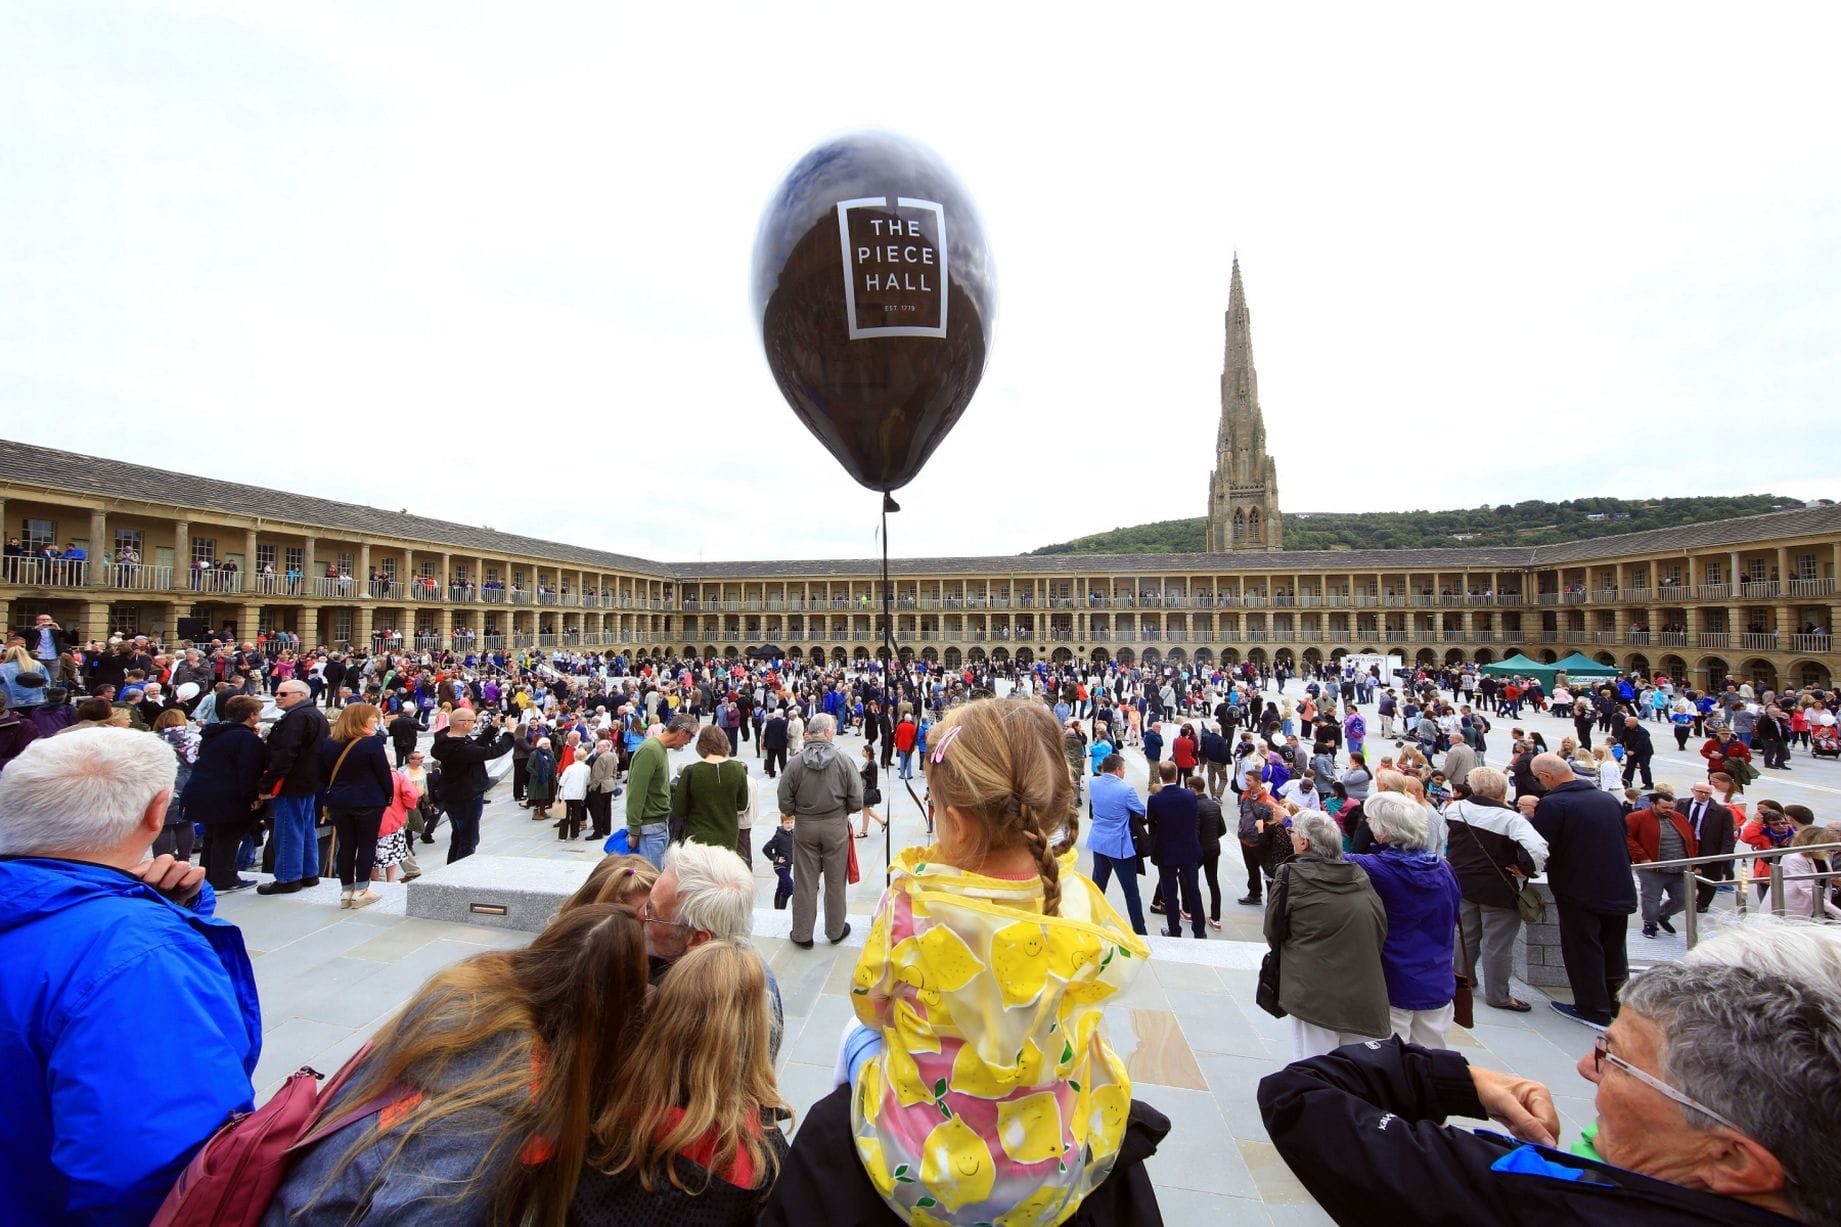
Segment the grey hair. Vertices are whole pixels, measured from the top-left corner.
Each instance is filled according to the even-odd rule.
[[[1660,1076],[1705,1107],[1728,1118],[1779,1161],[1787,1177],[1784,1191],[1803,1222],[1841,1222],[1841,1149],[1809,1142],[1841,1131],[1841,1028],[1835,1021],[1841,1002],[1841,980],[1837,979],[1836,939],[1814,926],[1773,926],[1769,936],[1747,923],[1695,949],[1687,964],[1662,964],[1629,983],[1621,1002],[1657,1027],[1663,1037]],[[1719,1127],[1700,1113],[1682,1107],[1685,1122],[1699,1131]]]
[[[1485,766],[1478,766],[1466,774],[1465,781],[1472,795],[1500,801],[1506,799],[1508,778],[1504,772],[1497,768]]]
[[[824,739],[834,735],[836,727],[836,718],[827,713],[820,713],[815,715],[807,722],[806,731],[806,737]]]
[[[0,855],[41,855],[77,858],[111,852],[133,833],[150,804],[162,792],[170,793],[176,778],[177,760],[167,743],[154,734],[118,727],[100,727],[70,731],[32,742],[0,775]]]
[[[1328,860],[1340,860],[1343,854],[1341,829],[1328,814],[1317,810],[1303,810],[1291,818],[1293,834],[1304,837],[1309,845],[1310,853]]]
[[[678,883],[678,920],[715,938],[747,940],[753,928],[754,877],[744,861],[731,849],[687,840],[668,848],[662,871],[673,873]]]
[[[1363,812],[1376,840],[1396,849],[1407,851],[1428,851],[1430,844],[1429,826],[1423,808],[1410,797],[1402,793],[1383,792],[1370,795],[1363,806]]]
[[[699,724],[696,718],[687,714],[672,715],[661,732],[686,732],[694,734],[698,731]]]

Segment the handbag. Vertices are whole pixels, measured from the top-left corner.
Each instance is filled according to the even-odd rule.
[[[334,784],[346,758],[358,742],[357,737],[348,742],[336,762],[334,768],[327,781],[325,791],[329,792]],[[329,808],[322,804],[319,809],[317,825],[324,826],[331,824]]]
[[[1459,970],[1454,973],[1453,1019],[1456,1024],[1468,1029],[1474,1025],[1472,980],[1467,970]],[[1463,933],[1461,917],[1456,927],[1456,938],[1462,964],[1466,969],[1471,965]]]
[[[1256,1002],[1263,1011],[1276,1018],[1286,1017],[1289,1013],[1281,1006],[1279,998],[1281,968],[1279,951],[1288,936],[1288,888],[1290,865],[1281,867],[1271,906],[1277,909],[1279,917],[1278,935],[1263,957],[1258,974],[1256,989]]]
[[[847,838],[847,884],[857,884],[860,880],[860,874],[855,840]]]
[[[1530,925],[1544,923],[1546,916],[1545,902],[1531,882],[1524,882],[1518,890],[1510,875],[1490,858],[1470,824],[1466,820],[1463,825],[1505,885],[1515,895],[1517,910],[1522,920]]]

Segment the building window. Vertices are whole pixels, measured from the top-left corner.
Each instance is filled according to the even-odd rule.
[[[1795,566],[1795,578],[1801,580],[1812,580],[1817,578],[1817,567],[1816,558],[1813,553],[1804,553],[1797,556]]]
[[[51,547],[55,544],[55,523],[49,520],[39,519],[25,519],[23,523],[22,544],[29,553],[35,553]]]
[[[272,544],[257,544],[255,565],[259,568],[273,568],[276,563],[276,547]]]
[[[1763,559],[1753,559],[1747,565],[1749,577],[1752,582],[1762,582],[1765,578],[1765,563]]]
[[[350,575],[354,573],[354,555],[346,551],[337,555],[337,567],[342,575]]]
[[[334,613],[332,620],[332,637],[335,642],[349,643],[352,635],[352,617],[350,612],[342,610]]]
[[[137,553],[142,550],[143,536],[141,530],[117,528],[114,534],[114,549],[117,555],[126,550],[131,549]]]
[[[1725,582],[1723,568],[1720,563],[1708,563],[1705,570],[1705,582],[1709,585],[1717,585]]]
[[[140,633],[140,605],[117,603],[111,606],[110,619],[110,633],[130,636]]]
[[[216,543],[214,538],[191,537],[191,557],[193,562],[216,563]]]
[[[434,564],[430,561],[425,561],[419,564],[419,575],[423,578],[434,578]]]
[[[485,572],[485,583],[492,584],[499,582],[499,572],[497,568],[487,568]]]
[[[390,583],[394,583],[397,578],[397,560],[393,558],[384,558],[381,564],[382,573]]]
[[[290,546],[285,548],[286,571],[304,573],[305,565],[305,551],[303,546]]]

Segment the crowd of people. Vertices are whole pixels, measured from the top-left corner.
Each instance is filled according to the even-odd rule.
[[[274,638],[161,645],[135,636],[87,643],[43,617],[12,635],[0,668],[0,875],[17,907],[0,929],[0,1066],[22,1087],[0,1160],[23,1222],[147,1222],[206,1138],[253,1103],[262,1011],[239,929],[214,914],[218,893],[294,894],[336,873],[341,908],[369,907],[375,880],[419,875],[415,854],[446,830],[450,863],[479,849],[486,794],[508,773],[512,804],[565,839],[614,844],[552,924],[523,949],[479,955],[435,975],[328,1087],[313,1140],[295,1151],[264,1222],[793,1223],[1135,1223],[1159,1221],[1145,1162],[1169,1129],[1110,1045],[1104,1013],[1148,958],[1147,913],[1196,940],[1221,928],[1221,846],[1232,835],[1273,956],[1272,1009],[1291,1018],[1294,1063],[1259,1089],[1272,1141],[1339,1222],[1371,1222],[1382,1205],[1473,1207],[1478,1218],[1521,1222],[1537,1204],[1608,1222],[1640,1203],[1670,1222],[1838,1221],[1841,1175],[1799,1132],[1831,1122],[1841,1051],[1841,953],[1829,928],[1781,922],[1753,942],[1743,929],[1626,985],[1628,916],[1653,933],[1718,891],[1631,864],[1779,847],[1805,912],[1830,909],[1826,829],[1806,807],[1741,799],[1760,774],[1788,769],[1796,722],[1832,729],[1835,694],[1761,692],[1734,679],[1706,696],[1664,678],[1619,678],[1566,689],[1448,669],[1379,673],[1035,663],[1017,666],[625,658],[613,653],[335,652]],[[850,937],[845,888],[885,780],[922,786],[927,844],[897,855],[856,964],[832,1092],[809,1106],[784,1103],[774,1074],[784,1020],[776,978],[751,941],[755,899],[749,754],[773,780],[767,859],[797,948]],[[1554,1006],[1600,1033],[1580,1072],[1598,1085],[1599,1123],[1579,1154],[1562,1151],[1550,1092],[1524,1079],[1469,1067],[1445,1045],[1477,968],[1483,1003],[1516,1012],[1509,958],[1538,876],[1557,912],[1574,1001]],[[1650,777],[1647,726],[1660,720],[1701,739],[1708,770],[1682,797]],[[128,1026],[176,1045],[180,1064],[119,1058],[107,1035]],[[1555,744],[1513,723],[1564,698],[1578,733]],[[1446,1113],[1496,1118],[1519,1142],[1478,1141],[1441,1124]],[[1758,1085],[1820,1095],[1791,1133]],[[1547,1191],[1520,1204],[1503,1172],[1545,1174]],[[1616,1210],[1580,1210],[1579,1191],[1609,1185]],[[1145,793],[1127,779],[1127,750],[1151,768]],[[1364,1145],[1387,1157],[1351,1166],[1334,1155]]]

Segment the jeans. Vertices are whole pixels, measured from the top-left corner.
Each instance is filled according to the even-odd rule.
[[[373,868],[383,807],[361,809],[337,808],[330,810],[336,838],[335,861],[342,889],[363,889],[368,882]]]
[[[777,880],[773,901],[773,905],[776,910],[783,910],[794,892],[794,885],[791,867],[782,865],[775,865]]]
[[[662,870],[662,864],[668,845],[668,829],[666,823],[653,823],[642,827],[635,849],[636,853],[648,861],[656,868]]]
[[[899,779],[913,779],[913,749],[898,751],[899,759]]]
[[[315,831],[317,798],[313,796],[282,796],[272,799],[275,881],[285,883],[319,875],[317,839]]]
[[[445,811],[450,823],[450,846],[447,861],[450,865],[475,853],[479,843],[481,815],[483,810],[483,798],[475,797],[463,800],[451,800],[445,803]]]
[[[1128,914],[1134,932],[1142,935],[1146,933],[1144,914],[1137,881],[1137,858],[1116,858],[1097,852],[1093,852],[1093,880],[1099,891],[1104,894],[1110,877],[1116,871],[1126,901]]]

